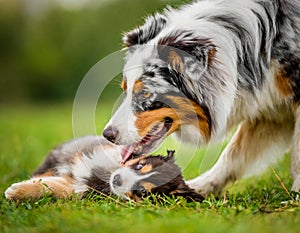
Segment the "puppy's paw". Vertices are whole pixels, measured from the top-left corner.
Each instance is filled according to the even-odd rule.
[[[36,199],[42,196],[43,192],[47,191],[47,188],[37,179],[32,179],[25,181],[21,182],[12,184],[4,193],[6,198],[10,200],[18,201],[19,200],[32,199]]]
[[[20,185],[20,183],[14,183],[16,184],[12,184],[9,188],[8,187],[4,194],[6,198],[12,200],[16,197],[18,192],[18,188]]]
[[[5,192],[5,197],[8,199],[17,201],[20,200],[35,200],[45,196],[51,196],[61,198],[67,198],[71,196],[74,192],[73,181],[70,179],[68,179],[61,177],[48,176],[50,177],[35,177],[31,179],[11,185]]]

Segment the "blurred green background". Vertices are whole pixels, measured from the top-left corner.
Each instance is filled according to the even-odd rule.
[[[168,5],[175,7],[191,0],[0,0],[0,130],[0,161],[2,165],[0,172],[2,178],[0,182],[5,186],[11,182],[9,178],[18,177],[14,172],[14,166],[18,167],[30,174],[37,166],[51,148],[74,137],[90,134],[102,134],[103,129],[120,102],[122,91],[120,87],[121,76],[111,77],[111,81],[105,88],[96,104],[96,109],[93,108],[95,103],[89,103],[91,93],[87,89],[85,97],[74,102],[76,93],[82,80],[92,67],[102,59],[123,48],[122,41],[122,34],[142,24],[146,16],[155,12],[160,11]],[[185,145],[170,137],[160,148],[158,152],[164,154],[167,149],[176,149],[177,159],[187,177],[192,177],[205,170],[213,164],[224,145],[223,143],[210,147],[197,150],[195,145]],[[97,72],[89,77],[94,75],[101,80],[106,79],[97,66]],[[211,155],[206,157],[204,165],[199,166],[205,153]],[[91,84],[97,87],[104,83],[100,81]],[[194,158],[195,151],[202,155]],[[186,169],[190,164],[194,169]],[[27,155],[25,150],[31,150]],[[106,65],[105,69],[112,69]]]
[[[168,4],[175,6],[184,2],[180,0],[52,0],[0,0],[0,100],[1,104],[20,102],[66,101],[73,100],[79,84],[89,69],[102,58],[117,50],[122,49],[122,33],[132,29],[142,23],[145,16],[162,9]],[[119,87],[116,82],[109,86],[104,97],[112,99],[120,94]]]

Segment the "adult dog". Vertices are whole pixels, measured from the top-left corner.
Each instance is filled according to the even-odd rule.
[[[237,131],[217,162],[210,170],[189,182],[190,186],[204,195],[211,193],[219,193],[229,181],[234,181],[248,173],[265,167],[271,161],[275,161],[293,141],[291,173],[294,180],[292,190],[299,191],[300,187],[300,0],[204,0],[185,5],[178,9],[167,8],[162,14],[156,14],[147,18],[144,25],[125,34],[124,42],[128,50],[124,67],[122,87],[125,93],[125,99],[104,130],[103,135],[113,143],[125,145],[122,155],[125,162],[132,153],[137,155],[154,150],[166,137],[174,132],[186,141],[204,143],[223,136],[235,126],[239,125]]]

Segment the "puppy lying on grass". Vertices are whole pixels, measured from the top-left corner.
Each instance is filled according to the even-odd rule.
[[[85,136],[67,142],[52,150],[38,169],[33,174],[32,178],[28,180],[13,184],[5,191],[6,198],[16,201],[27,200],[35,200],[45,196],[51,196],[59,198],[66,198],[71,197],[74,193],[78,194],[82,197],[93,191],[107,195],[115,194],[122,199],[130,199],[138,201],[151,194],[161,194],[178,196],[182,196],[189,200],[202,201],[203,197],[192,189],[187,186],[182,176],[180,168],[174,162],[173,155],[175,151],[168,151],[168,156],[151,156],[145,155],[134,159],[128,160],[125,164],[121,164],[121,153],[122,147],[113,144],[101,137],[93,136]]]

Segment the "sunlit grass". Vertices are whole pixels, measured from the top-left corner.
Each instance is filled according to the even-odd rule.
[[[294,200],[296,195],[291,192],[292,198],[284,190],[272,171],[268,169],[263,175],[240,181],[236,184],[229,187],[224,195],[217,199],[212,197],[202,203],[188,203],[184,200],[167,197],[152,197],[140,203],[125,202],[112,197],[91,196],[86,199],[81,200],[76,197],[66,200],[59,200],[46,197],[34,202],[33,201],[14,203],[6,200],[3,195],[4,190],[12,183],[28,178],[33,170],[39,165],[49,150],[58,144],[73,138],[72,121],[72,103],[62,104],[24,105],[0,107],[0,187],[0,232],[138,232],[253,232],[299,232],[300,216],[300,203]],[[165,154],[167,149],[176,149],[176,161],[183,169],[185,178],[192,178],[210,166],[215,160],[224,146],[223,144],[198,149],[180,144],[175,139],[169,138],[155,154]],[[291,186],[291,180],[289,173],[290,155],[285,155],[283,160],[277,165],[273,167],[281,181],[289,190]],[[96,113],[96,131],[100,134],[112,111],[112,104],[104,103]]]

